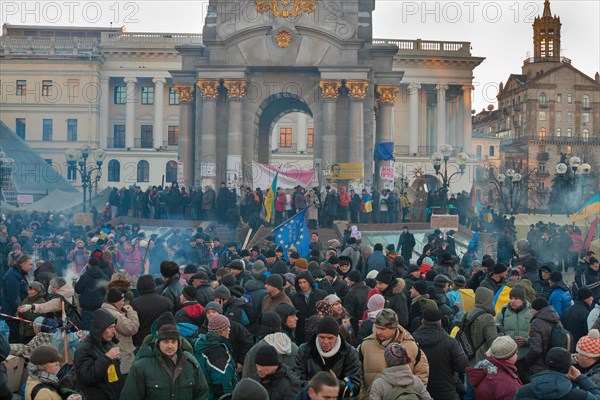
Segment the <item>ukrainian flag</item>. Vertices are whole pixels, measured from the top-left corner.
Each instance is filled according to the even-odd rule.
[[[310,249],[310,233],[306,225],[305,215],[307,208],[306,208],[284,222],[273,230],[273,234],[276,244],[283,247],[285,256],[287,259],[287,251],[291,246],[295,247],[300,256],[305,258],[309,255]]]
[[[570,218],[570,222],[574,222],[584,220],[589,217],[594,218],[600,215],[600,192],[591,199],[575,214]]]
[[[276,196],[277,181],[278,177],[278,172],[277,172],[271,185],[271,187],[265,198],[264,203],[265,208],[266,212],[266,220],[268,224],[271,220],[271,218],[274,211],[275,200]]]

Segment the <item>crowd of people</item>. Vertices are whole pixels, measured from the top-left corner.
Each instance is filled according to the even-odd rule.
[[[293,246],[286,252],[272,236],[246,250],[237,243],[221,243],[214,230],[176,229],[167,240],[146,233],[137,225],[104,223],[88,231],[71,226],[62,215],[9,215],[0,226],[0,258],[3,269],[1,311],[0,358],[21,357],[28,363],[22,393],[26,399],[272,399],[325,399],[358,397],[372,400],[401,399],[600,399],[600,264],[593,251],[584,252],[578,229],[540,223],[532,226],[527,238],[517,240],[513,219],[501,217],[492,219],[490,230],[499,232],[497,253],[480,256],[477,232],[462,256],[457,250],[454,231],[433,230],[417,254],[415,237],[406,226],[395,243],[378,243],[372,248],[363,244],[361,233],[352,223],[341,239],[322,243],[316,230],[311,233],[310,253],[302,257]],[[0,398],[10,398],[5,369],[0,368]],[[294,203],[300,210],[312,203],[310,190],[303,204],[297,196]],[[292,211],[276,207],[275,218],[282,219]],[[564,281],[569,268],[574,270],[574,282]]]

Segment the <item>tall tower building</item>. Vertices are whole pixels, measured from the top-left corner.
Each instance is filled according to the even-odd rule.
[[[561,26],[560,17],[551,14],[550,1],[545,0],[543,14],[535,18],[533,25],[533,41],[534,57],[526,60],[523,67],[523,74],[528,75],[530,78],[543,71],[551,69],[561,62]]]

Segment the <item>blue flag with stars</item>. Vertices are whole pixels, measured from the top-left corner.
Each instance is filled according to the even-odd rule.
[[[304,209],[281,224],[273,230],[276,245],[282,246],[284,250],[284,254],[287,260],[287,250],[293,246],[300,255],[301,257],[305,258],[309,255],[310,249],[310,234],[306,224],[305,215],[307,208]]]

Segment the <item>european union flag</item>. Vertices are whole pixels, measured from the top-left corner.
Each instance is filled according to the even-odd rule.
[[[375,160],[395,160],[394,153],[394,142],[381,142],[376,145],[374,156]]]
[[[273,235],[278,246],[282,246],[284,250],[284,254],[287,260],[287,250],[293,246],[300,255],[301,257],[305,258],[309,255],[310,233],[306,225],[305,216],[307,208],[304,209],[281,224],[273,230]]]

